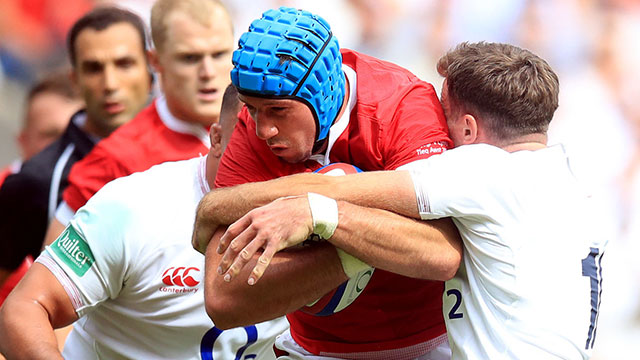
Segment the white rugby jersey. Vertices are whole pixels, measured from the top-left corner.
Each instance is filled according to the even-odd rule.
[[[276,335],[289,328],[286,319],[282,318],[252,326],[221,331],[214,327],[204,308],[204,256],[194,250],[190,242],[196,208],[199,201],[209,190],[205,175],[205,157],[183,161],[166,163],[109,183],[82,207],[62,234],[37,260],[49,268],[64,286],[80,318],[74,325],[65,345],[63,356],[70,359],[251,359],[274,359],[272,346]]]
[[[464,245],[463,261],[455,277],[447,282],[443,296],[443,310],[454,359],[585,359],[590,356],[595,338],[602,283],[600,263],[606,241],[598,231],[597,213],[591,208],[586,194],[574,178],[561,145],[534,151],[509,152],[483,143],[459,147],[432,158],[415,162],[404,168],[411,170],[422,219],[452,217],[462,237]]]

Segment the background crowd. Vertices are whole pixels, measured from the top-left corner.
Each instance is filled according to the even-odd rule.
[[[351,48],[404,66],[439,89],[441,79],[435,71],[435,61],[447,50],[461,41],[494,41],[511,43],[531,50],[548,61],[560,76],[560,105],[550,128],[550,143],[563,142],[572,160],[575,172],[592,191],[600,206],[600,226],[605,226],[611,236],[603,267],[607,273],[594,359],[625,358],[640,351],[640,262],[633,259],[640,249],[640,100],[640,2],[633,0],[328,0],[223,0],[231,12],[237,37],[248,27],[250,19],[257,18],[265,9],[282,5],[304,8],[323,16],[331,24],[343,47]],[[65,0],[64,5],[52,0],[6,0],[0,2],[0,136],[0,167],[4,167],[20,156],[16,139],[24,116],[24,101],[30,87],[43,76],[69,68],[65,47],[66,34],[73,22],[92,7],[114,2],[139,14],[148,22],[152,0]],[[554,249],[542,249],[540,261],[544,265],[544,253]]]

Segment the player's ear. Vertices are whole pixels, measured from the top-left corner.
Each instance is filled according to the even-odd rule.
[[[478,126],[476,118],[470,114],[465,114],[463,117],[462,143],[463,144],[471,144],[475,142],[478,136]]]
[[[210,131],[210,135],[211,147],[210,154],[216,158],[220,158],[222,154],[221,133],[221,127],[217,122],[211,126]]]
[[[212,144],[210,151],[210,155],[216,157],[216,158],[220,158],[222,155],[222,147],[220,143],[215,143],[217,144]]]

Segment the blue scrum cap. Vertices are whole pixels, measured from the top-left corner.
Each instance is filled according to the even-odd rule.
[[[290,98],[301,101],[310,107],[317,123],[316,141],[325,139],[341,107],[345,94],[345,78],[342,69],[342,60],[337,39],[333,36],[328,23],[322,18],[307,11],[284,7],[265,11],[261,18],[252,22],[248,31],[240,37],[238,49],[234,51],[232,60],[234,67],[231,72],[231,81],[237,87],[239,92],[250,96]]]

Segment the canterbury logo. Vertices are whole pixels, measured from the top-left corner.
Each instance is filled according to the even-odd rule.
[[[169,286],[192,287],[197,286],[200,282],[190,275],[190,273],[196,273],[201,271],[195,267],[170,267],[163,273],[162,278],[163,283]]]

